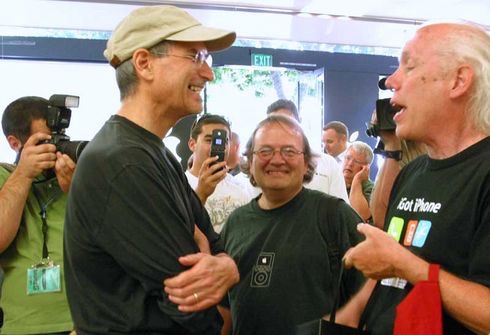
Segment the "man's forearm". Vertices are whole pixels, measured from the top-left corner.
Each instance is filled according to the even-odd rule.
[[[198,196],[200,200],[202,205],[204,206],[206,202],[209,195],[203,189],[198,186],[195,191]]]
[[[477,283],[462,279],[442,269],[439,274],[439,284],[443,307],[449,314],[470,329],[481,334],[488,334],[490,331],[490,288]],[[427,280],[428,276],[429,263],[417,256],[407,251],[397,257],[394,265],[397,270],[397,276],[408,280],[411,284],[415,285],[422,280]]]
[[[441,269],[439,276],[439,282],[443,306],[446,311],[456,319],[470,329],[479,334],[490,334],[490,288],[477,283],[461,279]]]
[[[351,207],[360,215],[364,222],[367,222],[371,216],[371,214],[368,202],[364,195],[362,191],[362,186],[358,183],[353,183],[350,191],[349,198]]]
[[[370,208],[374,223],[378,228],[382,229],[384,225],[384,221],[388,205],[390,195],[394,182],[400,171],[399,161],[391,159],[386,159],[376,179],[375,184],[371,194],[370,204]]]
[[[8,247],[15,237],[18,231],[26,201],[32,184],[32,180],[24,176],[19,175],[14,171],[6,181],[0,190],[0,252],[2,252]]]
[[[376,280],[368,279],[362,288],[347,303],[337,312],[336,317],[336,323],[346,325],[352,327],[357,327],[359,324],[361,316],[363,312],[371,294],[376,284]],[[324,319],[328,320],[330,316],[325,316]]]

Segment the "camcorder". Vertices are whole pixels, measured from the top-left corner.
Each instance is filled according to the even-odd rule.
[[[380,99],[376,100],[376,108],[375,110],[377,122],[376,124],[369,122],[366,132],[367,135],[373,137],[378,137],[380,131],[393,131],[396,129],[396,125],[393,119],[398,110],[393,107],[390,102],[390,98]],[[383,90],[387,90],[388,88],[385,84],[386,78],[382,78],[378,83],[378,87]]]
[[[69,136],[65,135],[66,128],[68,128],[70,124],[71,114],[71,108],[77,108],[79,105],[79,97],[77,96],[55,94],[50,97],[47,115],[47,125],[51,131],[51,139],[46,141],[45,143],[50,143],[55,145],[57,150],[64,154],[66,154],[76,163],[82,151],[88,143],[88,141],[71,141]]]
[[[378,99],[376,102],[376,115],[377,123],[375,124],[369,123],[366,133],[369,136],[374,137],[378,137],[380,131],[393,131],[396,129],[396,125],[392,117],[397,113],[397,110],[392,106],[390,102],[390,97],[385,99]]]

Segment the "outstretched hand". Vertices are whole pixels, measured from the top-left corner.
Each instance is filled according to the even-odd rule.
[[[343,258],[347,269],[353,266],[363,273],[367,277],[374,279],[380,279],[397,276],[396,269],[396,264],[400,255],[408,251],[400,245],[392,236],[381,230],[368,224],[361,223],[357,225],[357,230],[367,238],[365,240],[347,251]]]

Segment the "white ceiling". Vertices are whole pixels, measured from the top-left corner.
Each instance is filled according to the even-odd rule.
[[[160,4],[172,4],[183,7],[205,24],[235,30],[239,38],[283,40],[305,42],[389,47],[400,48],[418,25],[428,20],[468,20],[481,24],[490,32],[490,0],[342,0],[338,1],[326,0],[259,0],[237,1],[206,0],[201,2],[186,0],[167,1],[161,0],[122,0],[118,1],[88,0],[75,1],[67,0],[3,0],[0,4],[0,32],[16,27],[103,30],[110,31],[126,15],[137,6]]]

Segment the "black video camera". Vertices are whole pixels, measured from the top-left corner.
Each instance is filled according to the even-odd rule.
[[[56,95],[58,94],[50,96],[49,103],[47,115],[47,125],[51,130],[51,139],[45,142],[53,144],[56,146],[57,151],[66,154],[76,163],[81,153],[89,141],[70,141],[70,137],[65,134],[65,130],[69,127],[71,116],[71,108],[77,108],[79,105],[79,96],[63,95]]]
[[[397,111],[390,103],[390,98],[385,99],[378,99],[376,102],[376,115],[377,123],[375,124],[369,123],[366,132],[367,135],[373,137],[378,137],[380,131],[393,131],[397,128],[393,118]]]

